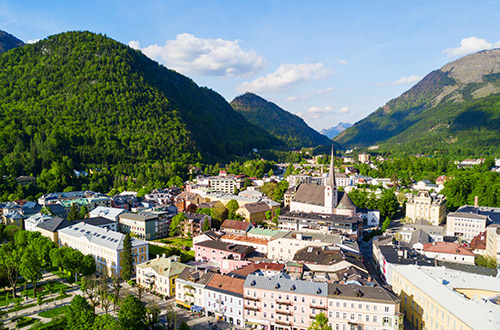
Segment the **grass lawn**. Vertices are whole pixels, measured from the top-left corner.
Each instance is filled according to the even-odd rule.
[[[166,256],[170,256],[174,254],[171,247],[163,247],[150,244],[149,247],[149,258],[151,259],[156,258],[156,255],[160,255],[165,254]],[[180,251],[182,261],[185,262],[194,259],[194,251],[182,251],[181,249],[181,253]]]
[[[12,294],[11,290],[3,290],[0,294],[0,307],[2,307],[15,302],[12,298]],[[54,282],[54,288],[53,293],[57,293],[62,289],[65,291],[71,288],[67,285],[63,283],[59,282]],[[28,296],[33,299],[33,289],[31,288],[29,289],[28,290]],[[38,292],[38,295],[40,295],[44,296],[50,293],[47,291],[43,292]],[[16,294],[17,298],[21,297],[21,295],[19,291]],[[38,285],[36,289],[45,287],[43,285]],[[18,285],[18,288],[22,288],[25,286],[23,285]],[[7,301],[6,297],[8,293],[8,295],[9,299]]]
[[[170,244],[173,246],[182,248],[182,247],[186,246],[191,248],[193,246],[192,239],[184,239],[180,237],[170,237],[168,238],[164,238],[156,240],[157,241],[166,244]]]
[[[40,316],[46,318],[52,318],[60,315],[64,313],[65,313],[68,308],[68,306],[60,306],[62,307],[57,307],[37,314]]]

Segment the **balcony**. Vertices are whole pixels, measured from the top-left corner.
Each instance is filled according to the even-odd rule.
[[[278,314],[286,315],[290,316],[294,314],[293,313],[292,311],[280,310],[278,310],[274,311]]]
[[[276,320],[275,323],[280,325],[284,325],[288,326],[291,325],[291,322],[279,320]]]
[[[255,301],[261,301],[261,298],[248,296],[244,296],[244,299]]]
[[[322,309],[326,310],[328,309],[327,305],[316,305],[310,304],[310,308],[313,309]]]
[[[252,306],[244,306],[245,309],[256,311],[260,311],[260,307]]]
[[[277,300],[276,303],[279,304],[291,306],[292,304],[292,302],[290,301],[283,301]]]

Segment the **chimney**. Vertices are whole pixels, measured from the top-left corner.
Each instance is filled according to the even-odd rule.
[[[474,207],[477,208],[478,208],[478,196],[475,196],[474,203]]]

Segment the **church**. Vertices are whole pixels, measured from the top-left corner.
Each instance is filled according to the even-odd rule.
[[[347,193],[341,192],[338,191],[335,180],[334,155],[332,148],[328,179],[324,186],[313,184],[302,183],[298,187],[295,194],[290,202],[290,212],[314,213],[343,215],[352,217],[356,216],[356,207],[349,197]]]

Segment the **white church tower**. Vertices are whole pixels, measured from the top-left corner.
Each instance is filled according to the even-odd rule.
[[[326,213],[333,214],[336,207],[338,203],[338,190],[336,184],[335,178],[334,159],[334,151],[332,145],[331,155],[331,159],[327,183],[325,187],[325,191],[324,196],[325,200],[324,205]]]

